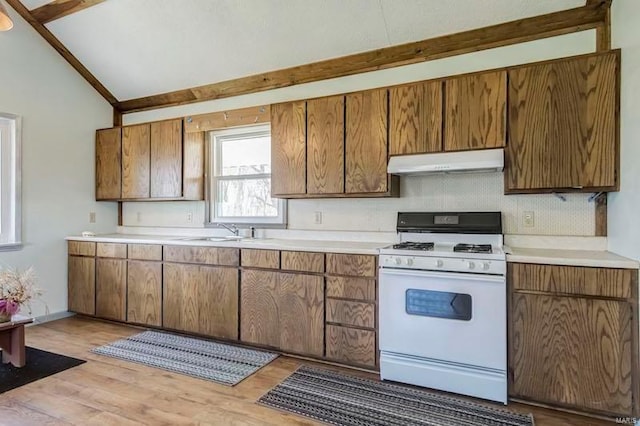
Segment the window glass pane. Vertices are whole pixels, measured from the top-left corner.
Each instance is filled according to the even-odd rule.
[[[220,217],[278,217],[278,201],[270,196],[270,192],[271,178],[262,178],[260,179],[252,179],[222,180],[218,181],[218,208],[217,215]]]
[[[268,174],[271,172],[270,145],[270,135],[262,135],[258,136],[241,138],[220,138],[220,153],[221,155],[219,175],[226,176],[260,174]]]

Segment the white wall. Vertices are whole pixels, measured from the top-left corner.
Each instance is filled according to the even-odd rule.
[[[9,13],[16,24],[11,31],[0,33],[0,111],[22,116],[23,129],[22,150],[23,154],[22,171],[22,233],[24,248],[18,251],[0,253],[0,265],[21,268],[33,265],[39,277],[39,285],[45,290],[44,299],[51,313],[67,311],[67,266],[65,236],[87,230],[103,232],[116,230],[117,208],[115,203],[95,203],[94,198],[94,129],[111,126],[112,110],[109,104],[26,23],[9,7]],[[45,312],[43,304],[34,304],[34,315],[41,315]],[[97,222],[89,225],[89,212],[96,212]]]
[[[613,1],[612,12],[612,45],[622,49],[621,124],[621,191],[615,194],[610,194],[608,207],[609,239],[609,249],[617,253],[640,260],[640,224],[638,220],[640,208],[640,96],[640,32],[640,1]]]
[[[561,235],[594,235],[595,227],[594,205],[587,201],[588,195],[569,195],[565,203],[551,195],[521,195],[503,196],[502,174],[402,178],[402,198],[396,199],[290,200],[289,205],[289,229],[331,230],[394,231],[396,212],[403,210],[472,210],[495,209],[505,212],[505,233]],[[592,52],[595,46],[595,31],[588,31],[569,35],[418,64],[225,99],[131,114],[124,116],[125,124],[129,124],[298,99],[342,93],[474,71]],[[204,202],[186,203],[124,203],[124,226],[154,226],[199,227],[204,219]],[[522,215],[523,211],[533,211],[535,215],[535,227],[522,227]],[[313,220],[315,211],[323,212],[323,223],[317,226]],[[193,223],[187,222],[187,215],[190,211],[194,217]]]

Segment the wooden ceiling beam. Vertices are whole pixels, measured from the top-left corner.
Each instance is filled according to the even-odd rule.
[[[367,72],[443,58],[586,30],[592,29],[602,26],[608,9],[599,2],[581,7],[472,30],[375,50],[347,56],[202,86],[119,102],[115,106],[124,113],[128,113],[230,97]]]
[[[83,10],[101,3],[106,0],[54,0],[54,1],[32,10],[30,12],[36,20],[42,24],[45,24],[55,20]]]
[[[93,87],[112,105],[117,104],[117,99],[109,91],[106,87],[102,85],[94,75],[76,58],[71,53],[43,24],[39,22],[19,0],[5,0],[12,8],[36,30],[63,58]]]

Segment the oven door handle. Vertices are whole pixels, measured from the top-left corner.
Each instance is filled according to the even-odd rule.
[[[380,268],[380,277],[385,276],[410,277],[415,277],[441,279],[473,281],[478,281],[496,283],[505,283],[506,279],[505,276],[498,275],[478,274],[462,273],[442,272],[418,270],[395,269],[389,268]]]

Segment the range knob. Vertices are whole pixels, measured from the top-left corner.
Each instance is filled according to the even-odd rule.
[[[483,262],[481,265],[481,269],[485,271],[488,271],[490,268],[490,264],[487,262]]]
[[[468,261],[467,263],[467,267],[469,270],[473,270],[475,267],[475,263],[471,261]]]
[[[409,258],[408,257],[405,261],[405,263],[408,267],[409,266],[413,265],[413,259]]]
[[[397,265],[400,265],[401,263],[401,258],[397,257],[394,259],[394,263]]]
[[[444,263],[442,260],[436,260],[436,267],[440,268],[443,267]]]

